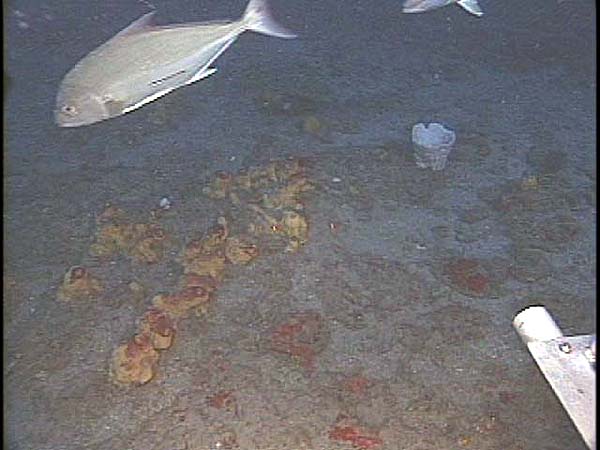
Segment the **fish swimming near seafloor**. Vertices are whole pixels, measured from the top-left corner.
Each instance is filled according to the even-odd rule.
[[[439,8],[451,4],[456,3],[470,13],[479,17],[483,15],[483,12],[478,4],[477,0],[406,0],[403,5],[403,13],[417,13]]]
[[[275,22],[268,10],[265,0],[250,0],[241,19],[234,21],[218,21],[177,24],[166,26],[152,26],[151,22],[154,12],[145,14],[78,62],[66,75],[62,81],[56,98],[55,121],[60,127],[76,127],[90,124],[125,114],[161,97],[176,89],[207,77],[217,71],[211,64],[246,30],[283,38],[292,38],[296,36]]]

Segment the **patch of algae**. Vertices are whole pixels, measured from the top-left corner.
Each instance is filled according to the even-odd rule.
[[[134,223],[126,216],[125,211],[110,205],[98,218],[97,222],[100,226],[95,241],[90,248],[90,253],[94,256],[101,258],[108,258],[120,253],[127,255],[137,262],[151,264],[159,262],[163,256],[168,239],[166,232],[158,223],[151,222],[147,223]]]
[[[289,252],[297,252],[309,239],[309,224],[304,212],[303,196],[315,188],[307,178],[305,165],[300,160],[275,161],[263,167],[243,170],[236,174],[219,173],[204,192],[211,198],[228,201],[237,214],[231,214],[234,218],[219,217],[214,225],[201,238],[188,240],[177,260],[183,269],[178,289],[172,293],[153,295],[151,305],[140,319],[136,333],[125,343],[116,348],[111,359],[109,373],[112,380],[121,385],[141,385],[155,379],[161,352],[173,346],[178,321],[193,312],[203,318],[212,302],[229,266],[249,264],[262,254],[261,246],[275,241],[280,248]],[[98,232],[89,252],[102,260],[122,253],[137,262],[151,264],[160,262],[165,254],[166,245],[170,240],[163,228],[153,220],[147,223],[134,222],[121,208],[109,206],[98,217]],[[77,266],[68,271],[58,296],[65,299],[91,297],[101,292],[101,284],[84,269]]]
[[[296,251],[308,241],[309,225],[305,213],[302,198],[304,194],[313,190],[314,186],[306,176],[305,164],[298,160],[272,162],[265,167],[242,171],[236,175],[221,173],[215,179],[204,191],[208,196],[217,199],[229,199],[233,206],[245,208],[251,212],[252,216],[248,219],[247,228],[249,234],[257,238],[264,237],[274,241],[283,239],[285,251],[292,252]]]

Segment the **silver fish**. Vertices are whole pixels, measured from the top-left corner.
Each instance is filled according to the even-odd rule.
[[[483,12],[478,4],[477,0],[406,0],[403,5],[403,13],[417,13],[439,8],[451,4],[456,3],[470,13],[478,17],[482,16]]]
[[[62,81],[56,98],[55,121],[60,127],[76,127],[90,124],[125,114],[161,97],[178,88],[208,77],[218,70],[210,65],[244,32],[248,30],[282,38],[292,38],[296,36],[275,22],[268,10],[265,0],[250,0],[242,17],[236,21],[226,21],[178,24],[166,26],[152,26],[151,22],[154,12],[145,14],[81,60],[68,72]]]

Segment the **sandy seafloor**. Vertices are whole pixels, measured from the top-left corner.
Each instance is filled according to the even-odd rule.
[[[301,36],[292,41],[245,33],[217,62],[219,73],[125,116],[88,127],[62,130],[52,123],[54,100],[60,79],[78,59],[149,9],[138,1],[21,1],[5,4],[6,71],[11,79],[5,99],[4,196],[4,441],[10,450],[133,449],[139,450],[270,449],[350,449],[353,443],[335,439],[335,427],[348,422],[370,439],[354,440],[358,447],[407,450],[456,449],[574,450],[587,448],[511,326],[512,317],[526,305],[545,304],[567,335],[596,332],[596,41],[595,2],[588,0],[481,0],[486,15],[479,20],[454,5],[421,15],[402,15],[400,1],[271,1],[277,18]],[[310,229],[308,242],[297,252],[262,255],[248,266],[235,266],[228,272],[207,315],[180,321],[173,347],[162,353],[156,377],[144,386],[121,387],[109,380],[108,369],[112,350],[131,337],[153,294],[172,291],[182,270],[175,257],[187,240],[206,231],[224,211],[202,191],[218,170],[232,172],[289,157],[303,159],[316,188],[305,200]],[[119,255],[106,263],[89,256],[98,217],[107,204],[118,205],[134,217],[145,218],[165,195],[174,204],[161,221],[177,244],[158,264],[143,265]],[[294,315],[307,311],[319,318],[318,353],[312,370],[268,347],[270,332]],[[420,121],[440,121],[457,132],[457,143],[443,172],[417,169],[410,144],[410,127]],[[237,18],[245,6],[244,0],[155,1],[159,23]],[[81,264],[101,277],[107,288],[99,298],[67,303],[55,298],[67,268]],[[472,289],[455,267],[466,259],[477,265],[479,281]],[[144,287],[146,295],[134,299],[125,289],[132,280]],[[232,401],[220,409],[209,399],[229,391]]]

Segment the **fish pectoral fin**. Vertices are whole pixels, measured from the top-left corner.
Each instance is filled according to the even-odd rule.
[[[458,0],[457,3],[463,8],[470,13],[478,17],[480,17],[484,14],[480,7],[477,1],[478,0]]]
[[[174,90],[176,88],[172,88],[164,89],[146,97],[131,106],[127,107],[122,110],[122,114],[124,114],[132,111],[165,95]]]
[[[217,72],[217,68],[213,67],[205,67],[207,68],[203,68],[191,77],[184,85],[188,85],[207,77]]]
[[[232,38],[222,43],[222,44],[204,66],[188,80],[185,84],[188,85],[214,74],[218,70],[214,67],[209,66],[234,42],[236,38]]]

